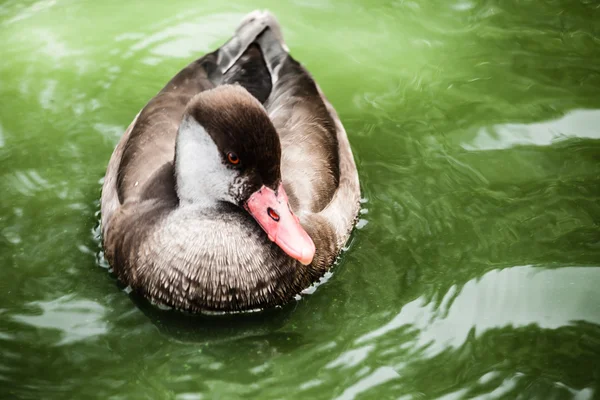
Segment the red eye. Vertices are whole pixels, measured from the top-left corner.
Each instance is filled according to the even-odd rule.
[[[271,218],[275,221],[278,222],[280,218],[279,214],[273,209],[269,207],[267,210],[267,212],[270,218]]]
[[[227,158],[228,160],[231,164],[235,165],[239,164],[240,160],[236,153],[232,152],[230,152],[227,154]]]

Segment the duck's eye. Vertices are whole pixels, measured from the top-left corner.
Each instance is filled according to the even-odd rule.
[[[227,154],[227,158],[228,160],[231,164],[236,165],[240,163],[240,160],[236,153],[232,152],[230,152]]]

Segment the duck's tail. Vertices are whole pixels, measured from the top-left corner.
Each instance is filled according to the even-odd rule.
[[[231,69],[251,46],[254,43],[258,44],[261,48],[264,60],[268,69],[272,76],[287,54],[289,50],[283,38],[281,27],[274,15],[267,11],[255,10],[244,17],[244,18],[236,30],[233,37],[219,49],[218,54],[217,63],[224,75]]]

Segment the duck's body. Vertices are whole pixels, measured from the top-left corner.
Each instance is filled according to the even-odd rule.
[[[102,193],[102,230],[106,256],[118,277],[136,291],[158,303],[190,311],[242,311],[283,304],[323,275],[331,265],[347,240],[357,214],[360,194],[357,172],[345,131],[336,113],[306,70],[289,56],[276,21],[269,13],[254,12],[245,19],[233,38],[218,50],[199,59],[180,72],[141,111],[122,137],[110,160]],[[287,193],[290,211],[280,209],[282,228],[277,235],[279,225],[260,214],[261,201],[276,201],[284,205]],[[301,223],[295,225],[293,213]]]

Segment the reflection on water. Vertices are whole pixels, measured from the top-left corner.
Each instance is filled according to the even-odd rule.
[[[408,326],[419,331],[418,340],[410,345],[419,348],[425,348],[427,357],[432,357],[449,348],[457,348],[464,344],[469,335],[479,336],[491,329],[509,326],[516,328],[533,324],[545,329],[554,329],[564,326],[568,326],[578,321],[600,324],[600,300],[597,295],[597,290],[600,286],[600,267],[574,267],[549,269],[527,266],[494,270],[481,277],[468,282],[457,292],[455,285],[446,294],[439,305],[435,302],[426,303],[422,297],[403,306],[401,312],[385,325],[357,339],[356,344],[369,342],[394,330]]]
[[[20,4],[21,10],[18,11],[15,16],[3,22],[9,24],[17,22],[35,16],[35,15],[48,9],[56,4],[56,0],[42,0],[35,2],[29,6],[27,6]]]
[[[374,388],[382,384],[399,377],[399,375],[393,368],[387,367],[380,367],[364,378],[360,379],[359,381],[345,389],[343,393],[339,396],[335,400],[352,400],[362,393]]]
[[[327,368],[335,368],[339,367],[344,368],[354,367],[354,366],[358,365],[366,359],[371,351],[374,349],[374,345],[368,345],[344,352],[338,358],[331,362],[326,365]]]
[[[465,149],[474,150],[506,149],[518,145],[526,145],[547,146],[558,140],[563,140],[569,138],[583,138],[600,139],[600,110],[575,110],[558,119],[540,123],[522,124],[507,123],[489,128],[481,128],[478,132],[476,138],[470,143],[462,145]]]
[[[105,316],[105,308],[98,303],[90,300],[86,300],[76,299],[72,296],[64,296],[55,300],[43,302],[33,302],[27,305],[34,309],[41,310],[41,315],[12,315],[11,318],[16,321],[32,326],[36,328],[57,330],[61,332],[61,338],[57,345],[65,345],[91,338],[95,338],[106,333],[108,329],[108,323],[104,320]]]
[[[21,170],[14,171],[11,175],[2,177],[5,179],[5,184],[9,185],[16,190],[25,196],[32,196],[41,191],[47,190],[50,186],[49,181],[42,177],[38,171],[32,169],[23,171]]]
[[[126,34],[119,36],[116,40],[135,40],[134,44],[130,46],[129,50],[124,57],[129,57],[143,50],[147,50],[151,56],[143,58],[143,62],[149,65],[154,65],[166,58],[184,58],[212,51],[217,41],[223,38],[223,33],[233,31],[244,14],[234,14],[217,14],[205,15],[198,19],[188,15],[181,16],[182,21],[172,21],[164,28],[150,34]]]
[[[32,32],[29,32],[28,39],[39,43],[39,50],[43,56],[52,60],[55,64],[48,66],[53,69],[57,69],[57,67],[64,66],[67,60],[73,62],[73,66],[78,66],[81,73],[81,67],[87,62],[83,59],[75,59],[75,57],[80,57],[83,55],[83,51],[70,48],[60,37],[50,30],[42,29],[37,29]]]

